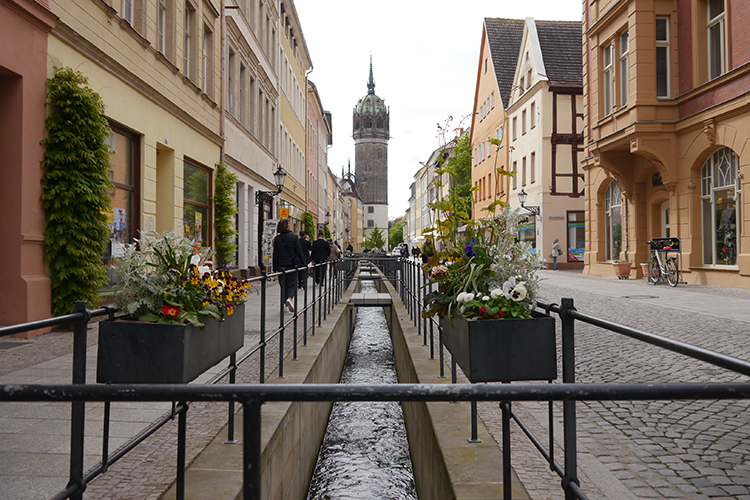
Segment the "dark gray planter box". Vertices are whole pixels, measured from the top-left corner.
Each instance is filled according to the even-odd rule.
[[[118,320],[114,321],[109,320],[100,322],[97,364],[97,383],[169,384],[186,384],[242,347],[244,343],[244,318],[245,304],[236,307],[233,315],[222,321],[206,318],[204,331],[191,325],[172,325]]]
[[[541,315],[528,319],[468,320],[462,317],[440,318],[443,331],[443,343],[471,382],[506,382],[526,380],[552,380],[557,378],[556,342],[555,337],[555,318]]]

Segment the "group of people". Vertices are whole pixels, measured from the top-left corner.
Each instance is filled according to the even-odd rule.
[[[274,272],[297,268],[307,268],[314,264],[318,265],[313,272],[315,284],[323,284],[326,276],[326,265],[320,265],[342,257],[342,251],[339,245],[330,238],[326,239],[323,231],[319,231],[316,240],[311,242],[305,230],[299,232],[299,236],[289,229],[289,219],[281,219],[277,225],[277,235],[274,240],[272,264]],[[301,269],[298,273],[296,280],[287,278],[284,282],[284,288],[285,306],[290,312],[294,312],[294,305],[295,287],[303,288],[308,269]],[[346,249],[350,251],[351,243]]]
[[[421,250],[416,244],[411,250],[411,254],[416,260],[421,258],[422,262],[426,264],[435,253],[435,248],[430,238],[427,238]],[[409,251],[407,243],[400,243],[399,256],[405,259],[409,257]]]

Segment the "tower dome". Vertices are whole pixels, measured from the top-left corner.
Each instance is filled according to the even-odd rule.
[[[372,57],[370,59],[370,70],[368,84],[368,93],[359,100],[353,111],[353,135],[355,139],[366,137],[375,138],[373,137],[389,139],[389,112],[383,100],[375,94],[375,83],[373,78]]]

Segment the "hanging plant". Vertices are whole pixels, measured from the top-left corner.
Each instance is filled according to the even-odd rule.
[[[46,122],[48,136],[42,143],[46,148],[42,166],[44,173],[42,179],[43,191],[41,196],[46,222],[44,246],[45,258],[49,266],[52,289],[53,314],[62,315],[72,312],[75,300],[85,300],[94,305],[100,300],[98,293],[107,280],[101,255],[110,232],[106,212],[111,209],[111,200],[107,191],[113,187],[106,173],[112,168],[107,140],[111,129],[104,117],[105,107],[100,96],[89,87],[87,78],[70,68],[55,68],[56,76],[47,80],[48,104],[51,110]]]
[[[234,259],[237,249],[234,239],[237,234],[234,218],[237,213],[237,206],[234,200],[234,191],[238,180],[237,175],[230,171],[224,163],[218,165],[214,198],[214,227],[216,234],[214,241],[214,248],[219,267],[225,268]]]

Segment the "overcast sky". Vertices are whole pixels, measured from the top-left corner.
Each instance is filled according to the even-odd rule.
[[[317,87],[324,109],[332,113],[333,143],[329,150],[329,167],[338,177],[350,159],[354,170],[354,142],[352,138],[352,112],[359,99],[367,94],[370,54],[372,58],[376,95],[383,99],[390,112],[390,134],[388,153],[388,194],[390,219],[403,215],[407,209],[413,175],[440,144],[436,127],[452,116],[451,129],[456,128],[463,118],[464,127],[470,126],[469,115],[472,111],[484,17],[547,20],[581,20],[582,0],[470,0],[456,1],[434,0],[294,0],[313,67],[309,77]]]

